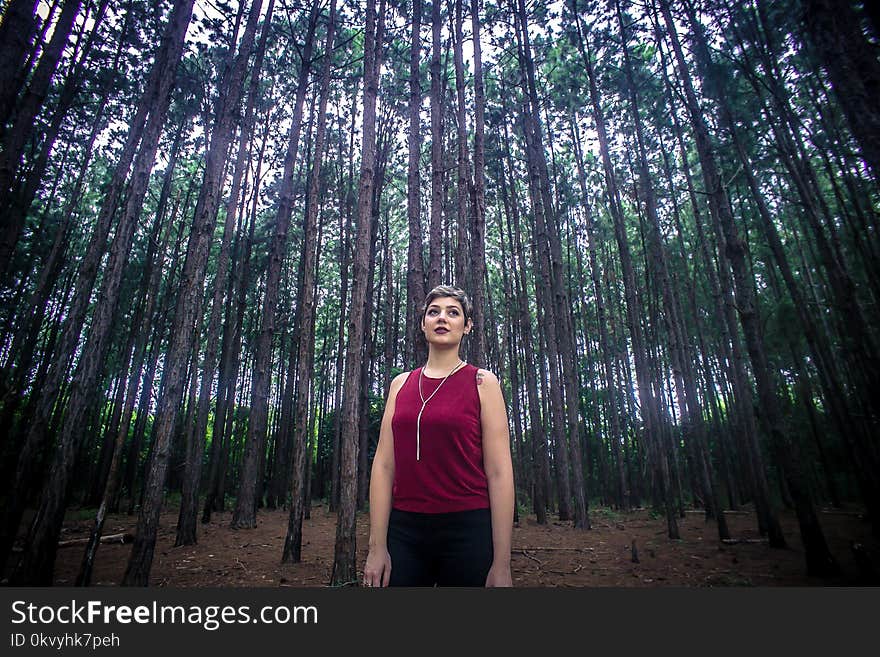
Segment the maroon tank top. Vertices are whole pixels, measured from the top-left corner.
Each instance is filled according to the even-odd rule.
[[[476,385],[477,367],[466,364],[447,378],[438,391],[442,378],[421,377],[422,395],[426,399],[437,390],[422,412],[418,447],[416,439],[416,421],[422,405],[418,386],[422,367],[412,371],[398,393],[392,423],[395,465],[393,489],[393,508],[403,511],[423,513],[444,513],[489,508],[488,484],[483,463],[481,422],[480,417],[481,405]]]

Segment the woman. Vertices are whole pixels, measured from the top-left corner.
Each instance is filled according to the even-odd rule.
[[[371,473],[369,551],[364,570],[364,586],[512,586],[510,563],[514,497],[514,487],[506,409],[498,380],[493,373],[463,362],[459,355],[461,340],[473,328],[471,303],[464,291],[451,286],[437,286],[427,295],[422,311],[421,329],[429,346],[426,365],[396,377],[391,383]]]

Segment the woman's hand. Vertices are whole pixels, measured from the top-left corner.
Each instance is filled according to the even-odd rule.
[[[368,554],[364,570],[364,586],[369,587],[387,587],[390,581],[391,563],[391,559],[387,548],[380,548],[371,548]]]
[[[509,563],[505,565],[501,565],[494,562],[487,576],[485,585],[487,588],[492,587],[513,587],[511,572]]]

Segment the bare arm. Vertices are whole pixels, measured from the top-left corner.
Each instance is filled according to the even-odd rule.
[[[394,413],[397,394],[409,374],[403,372],[392,381],[381,424],[379,439],[371,470],[369,497],[370,528],[368,557],[364,569],[364,585],[369,586],[387,586],[390,578],[391,563],[387,548],[387,531],[392,502],[392,489],[395,469],[393,438],[391,423]]]
[[[481,404],[481,418],[484,466],[488,481],[493,540],[493,563],[486,581],[486,586],[513,586],[510,569],[514,500],[514,483],[507,414],[499,381],[495,375],[485,370],[478,370],[477,381]]]

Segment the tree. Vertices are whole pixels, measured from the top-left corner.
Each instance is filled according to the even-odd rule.
[[[326,112],[329,93],[336,14],[336,0],[331,0],[323,56],[318,121],[313,164],[311,168],[303,229],[303,253],[301,297],[297,317],[299,339],[296,376],[295,412],[296,424],[294,431],[293,469],[289,523],[281,561],[297,563],[301,560],[302,540],[302,525],[305,508],[305,491],[306,467],[310,460],[307,450],[309,441],[308,434],[310,383],[313,377],[315,318],[315,283],[318,258],[317,219],[320,205],[319,186],[321,181],[326,132]]]
[[[149,95],[143,102],[144,109],[149,102],[150,116],[141,135],[130,135],[129,144],[136,136],[140,142],[128,198],[112,244],[100,295],[90,331],[74,376],[73,391],[68,401],[65,422],[51,465],[48,482],[42,494],[39,509],[32,522],[27,541],[29,548],[13,574],[11,581],[50,583],[57,543],[63,521],[68,485],[80,444],[86,414],[90,409],[97,381],[103,367],[110,327],[119,297],[120,283],[146,188],[147,179],[154,160],[175,80],[175,74],[192,8],[191,0],[182,0],[173,7],[164,39],[164,44],[148,88]],[[83,285],[78,291],[84,307],[88,295],[86,289],[95,276],[85,267],[80,274]],[[117,189],[111,186],[105,205],[107,220],[116,204]],[[42,442],[43,425],[32,426],[27,439],[29,443]],[[64,374],[59,370],[68,356],[62,352],[61,357],[55,361],[58,378]],[[68,326],[71,344],[76,323],[73,318]],[[47,401],[42,416],[47,419],[51,410]],[[99,251],[100,233],[95,234],[95,252]],[[122,174],[122,162],[116,173]]]
[[[123,579],[123,585],[144,587],[148,584],[162,502],[172,434],[186,379],[187,363],[191,360],[198,320],[201,314],[202,288],[209,249],[220,198],[221,180],[228,148],[234,134],[233,121],[241,96],[246,69],[253,45],[257,22],[249,22],[226,85],[207,155],[204,175],[197,202],[175,309],[170,341],[166,358],[163,387],[160,396],[156,415],[153,454],[144,488],[144,501],[139,515],[135,539]]]
[[[373,187],[375,182],[376,146],[376,107],[379,69],[382,59],[383,30],[386,2],[381,0],[377,15],[375,0],[367,0],[363,58],[364,66],[362,149],[358,194],[355,244],[362,246],[354,251],[352,294],[348,320],[348,339],[346,347],[344,390],[342,403],[340,507],[338,512],[333,566],[330,584],[337,586],[357,581],[356,558],[355,511],[357,492],[357,466],[359,427],[359,402],[361,395],[361,373],[365,326],[364,321],[369,263],[367,249],[363,247],[370,242],[370,229],[373,206]]]

